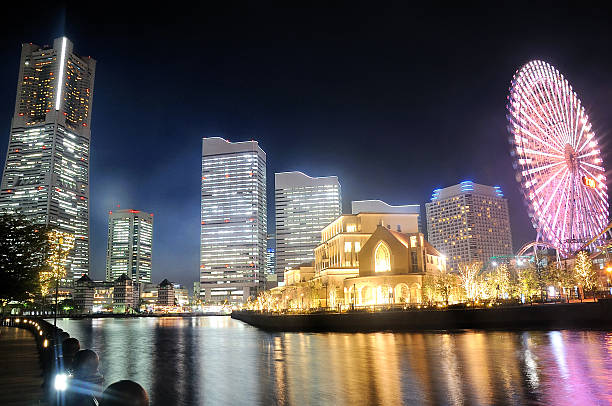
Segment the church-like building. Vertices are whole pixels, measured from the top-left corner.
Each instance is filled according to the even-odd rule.
[[[313,308],[324,307],[341,308],[365,306],[399,304],[417,304],[423,301],[424,277],[446,271],[446,259],[427,242],[418,227],[418,213],[383,213],[362,212],[340,216],[321,231],[321,242],[315,249],[315,262],[285,271],[285,285],[270,290],[279,308]]]
[[[361,249],[359,253],[359,275],[344,279],[344,304],[367,305],[413,303],[421,303],[423,296],[423,276],[445,271],[445,261],[442,255],[426,241],[422,233],[400,233],[379,225]]]

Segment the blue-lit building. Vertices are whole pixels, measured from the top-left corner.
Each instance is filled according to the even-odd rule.
[[[489,264],[489,259],[494,256],[512,255],[512,242],[507,198],[505,199],[499,185],[494,187],[477,184],[471,181],[464,181],[459,184],[444,188],[434,190],[430,202],[426,204],[426,211],[428,235],[428,241],[447,258],[447,270],[456,272],[461,263],[481,262],[485,265]]]
[[[255,297],[264,287],[266,263],[267,223],[266,182],[266,155],[256,141],[233,142],[217,137],[203,138],[202,153],[201,215],[200,274],[200,297],[206,304],[246,302],[249,297]]]

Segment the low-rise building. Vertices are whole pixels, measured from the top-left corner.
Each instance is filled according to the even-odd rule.
[[[189,304],[189,293],[187,288],[180,284],[173,284],[174,292],[174,298],[175,304],[182,307],[183,306],[188,306]]]
[[[113,309],[113,304],[114,282],[100,281],[94,281],[94,288],[93,307],[92,312],[96,313],[101,312],[111,312]]]
[[[141,283],[140,302],[140,311],[153,311],[158,299],[158,285],[151,283]]]
[[[286,270],[284,275],[285,285],[270,290],[280,308],[296,308],[366,306],[370,305],[418,303],[422,302],[424,280],[426,276],[446,271],[446,260],[424,237],[419,231],[419,211],[412,206],[390,206],[385,212],[362,212],[341,216],[322,230],[320,244],[316,247],[314,264],[304,264],[298,267]],[[353,207],[373,207],[369,202]],[[377,207],[384,207],[384,202],[376,201]]]
[[[79,312],[84,313],[92,313],[94,305],[94,300],[95,288],[94,283],[85,273],[74,283],[74,294],[73,299],[76,307]]]
[[[402,304],[408,303],[417,304],[423,301],[424,276],[446,271],[445,259],[434,247],[425,240],[422,233],[402,233],[379,226],[363,246],[359,253],[359,275],[344,279],[344,303],[359,305]]]
[[[157,306],[175,306],[175,299],[174,288],[173,284],[166,279],[165,279],[158,285],[158,291]]]
[[[127,277],[128,276],[124,274],[117,278],[114,283],[113,298],[113,313],[125,313],[130,311],[134,309],[134,302],[133,287],[131,279]]]

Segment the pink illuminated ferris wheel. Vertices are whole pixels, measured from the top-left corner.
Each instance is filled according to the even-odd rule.
[[[608,198],[604,166],[597,141],[587,114],[578,97],[569,83],[557,69],[545,62],[537,60],[528,63],[518,70],[513,79],[507,105],[510,134],[517,177],[528,205],[532,222],[538,233],[538,238],[557,247],[562,255],[570,254],[604,230],[608,223]]]

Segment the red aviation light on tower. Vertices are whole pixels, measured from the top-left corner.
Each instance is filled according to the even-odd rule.
[[[582,182],[584,186],[594,189],[598,188],[597,187],[597,183],[596,180],[592,178],[587,176],[583,176],[582,178]]]

